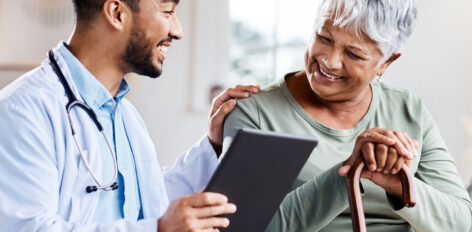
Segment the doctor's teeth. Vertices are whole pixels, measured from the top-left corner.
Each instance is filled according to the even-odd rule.
[[[168,47],[161,45],[160,44],[159,49],[161,52],[167,52],[168,48]]]

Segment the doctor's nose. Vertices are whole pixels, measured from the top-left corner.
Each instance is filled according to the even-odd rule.
[[[177,16],[176,16],[174,20],[172,22],[171,29],[169,34],[173,40],[174,39],[179,40],[183,38],[183,29],[181,24],[180,21]]]

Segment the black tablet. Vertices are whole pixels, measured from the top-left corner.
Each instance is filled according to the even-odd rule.
[[[230,202],[235,203],[238,209],[236,213],[231,215],[224,215],[230,219],[229,227],[220,231],[247,232],[253,231],[258,232],[264,231],[285,196],[290,190],[292,184],[317,144],[317,140],[312,137],[304,137],[251,129],[240,129],[236,135],[204,191],[221,193],[227,196]]]

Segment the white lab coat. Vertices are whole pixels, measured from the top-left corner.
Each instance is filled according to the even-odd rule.
[[[206,136],[195,145],[185,154],[178,158],[174,166],[163,173],[158,163],[154,147],[143,121],[131,103],[124,99],[123,119],[135,160],[141,197],[144,220],[137,221],[120,220],[108,227],[103,226],[92,222],[99,198],[100,192],[86,193],[84,187],[95,184],[83,162],[73,140],[65,108],[68,101],[63,88],[48,59],[41,66],[23,76],[0,92],[0,231],[157,231],[157,219],[165,213],[170,200],[199,191],[208,182],[218,163],[216,156]],[[100,135],[90,118],[82,111],[73,110],[71,114],[82,147],[94,171],[100,180],[102,166],[98,143]],[[66,64],[58,52],[54,53],[60,67],[76,96],[80,96],[77,92]]]

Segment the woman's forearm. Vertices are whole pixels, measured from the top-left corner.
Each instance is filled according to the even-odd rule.
[[[283,201],[279,209],[270,223],[266,231],[318,231],[327,225],[349,207],[349,203],[347,193],[347,179],[338,174],[338,170],[342,164],[338,164],[322,173],[322,174],[304,184],[287,195]]]

